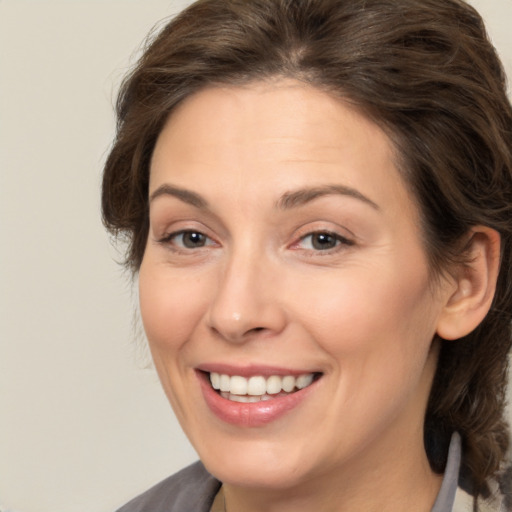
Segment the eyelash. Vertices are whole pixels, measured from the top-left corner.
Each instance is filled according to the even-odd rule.
[[[328,255],[339,251],[354,245],[354,241],[351,240],[334,232],[326,230],[319,230],[310,232],[303,236],[296,242],[292,244],[291,249],[296,250],[301,250],[300,245],[309,238],[311,240],[310,244],[312,247],[301,249],[310,254],[321,255]],[[168,246],[173,250],[177,252],[187,252],[196,249],[202,249],[216,244],[209,236],[198,230],[181,230],[167,234],[157,241],[159,243]],[[204,244],[199,246],[187,247],[182,239],[187,235],[197,235],[204,240]],[[314,237],[324,237],[327,242],[334,242],[333,247],[323,248],[314,247]],[[182,236],[181,244],[176,244],[176,240]]]
[[[196,249],[201,249],[210,246],[215,245],[215,242],[209,237],[200,231],[191,229],[187,229],[170,233],[163,236],[158,242],[163,245],[170,246],[173,250],[180,251],[188,251]],[[185,244],[178,245],[174,242],[177,238],[181,236],[182,238],[187,235],[198,235],[204,238],[206,244],[196,247],[187,247],[183,245]],[[214,243],[208,243],[208,240],[212,242]]]
[[[299,245],[309,238],[311,241],[311,245],[314,245],[313,238],[323,236],[334,241],[335,245],[332,247],[322,249],[316,248],[311,248],[303,249],[307,252],[322,255],[327,255],[335,253],[348,247],[353,246],[355,242],[335,232],[324,230],[318,230],[309,233],[301,237],[298,242],[294,243],[292,246],[293,249],[298,248]]]

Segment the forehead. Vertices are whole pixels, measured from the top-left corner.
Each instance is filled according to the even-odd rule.
[[[320,89],[292,79],[275,79],[271,81],[253,82],[241,87],[208,87],[186,98],[170,115],[161,134],[171,133],[174,140],[184,142],[192,136],[204,145],[212,142],[216,147],[223,141],[234,141],[257,144],[264,140],[274,143],[299,141],[304,151],[323,151],[339,147],[342,143],[364,145],[372,144],[374,148],[388,153],[391,159],[392,147],[382,130],[374,123],[367,119],[348,103]],[[331,129],[336,125],[336,130]]]
[[[378,202],[387,198],[390,207],[414,202],[406,190],[395,164],[394,147],[382,129],[345,102],[319,89],[294,80],[252,83],[243,87],[213,87],[202,90],[183,101],[170,116],[158,139],[151,164],[150,191],[170,180],[176,185],[188,187],[191,183],[211,194],[220,180],[224,185],[223,190],[229,189],[243,195],[245,191],[241,183],[250,184],[252,197],[261,189],[277,193],[287,187],[291,188],[335,182],[355,189]]]

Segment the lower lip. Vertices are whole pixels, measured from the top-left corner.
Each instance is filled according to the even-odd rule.
[[[220,396],[210,385],[208,376],[198,371],[202,393],[209,408],[218,418],[227,423],[243,427],[259,427],[264,426],[274,421],[299,406],[310,393],[315,386],[316,380],[309,386],[303,389],[287,395],[274,398],[269,400],[252,403],[243,403],[231,401]]]

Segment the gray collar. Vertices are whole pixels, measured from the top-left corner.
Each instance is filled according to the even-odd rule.
[[[455,496],[457,490],[461,458],[461,439],[459,434],[456,431],[452,436],[449,448],[447,463],[441,487],[431,512],[451,512],[454,504]]]

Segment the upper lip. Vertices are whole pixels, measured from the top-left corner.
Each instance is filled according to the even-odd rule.
[[[275,375],[280,376],[287,376],[289,375],[296,376],[313,373],[322,373],[312,369],[293,369],[284,367],[254,364],[246,365],[242,366],[223,363],[206,363],[198,366],[196,369],[203,372],[225,374],[232,376],[236,375],[243,377],[260,376],[267,377]]]

